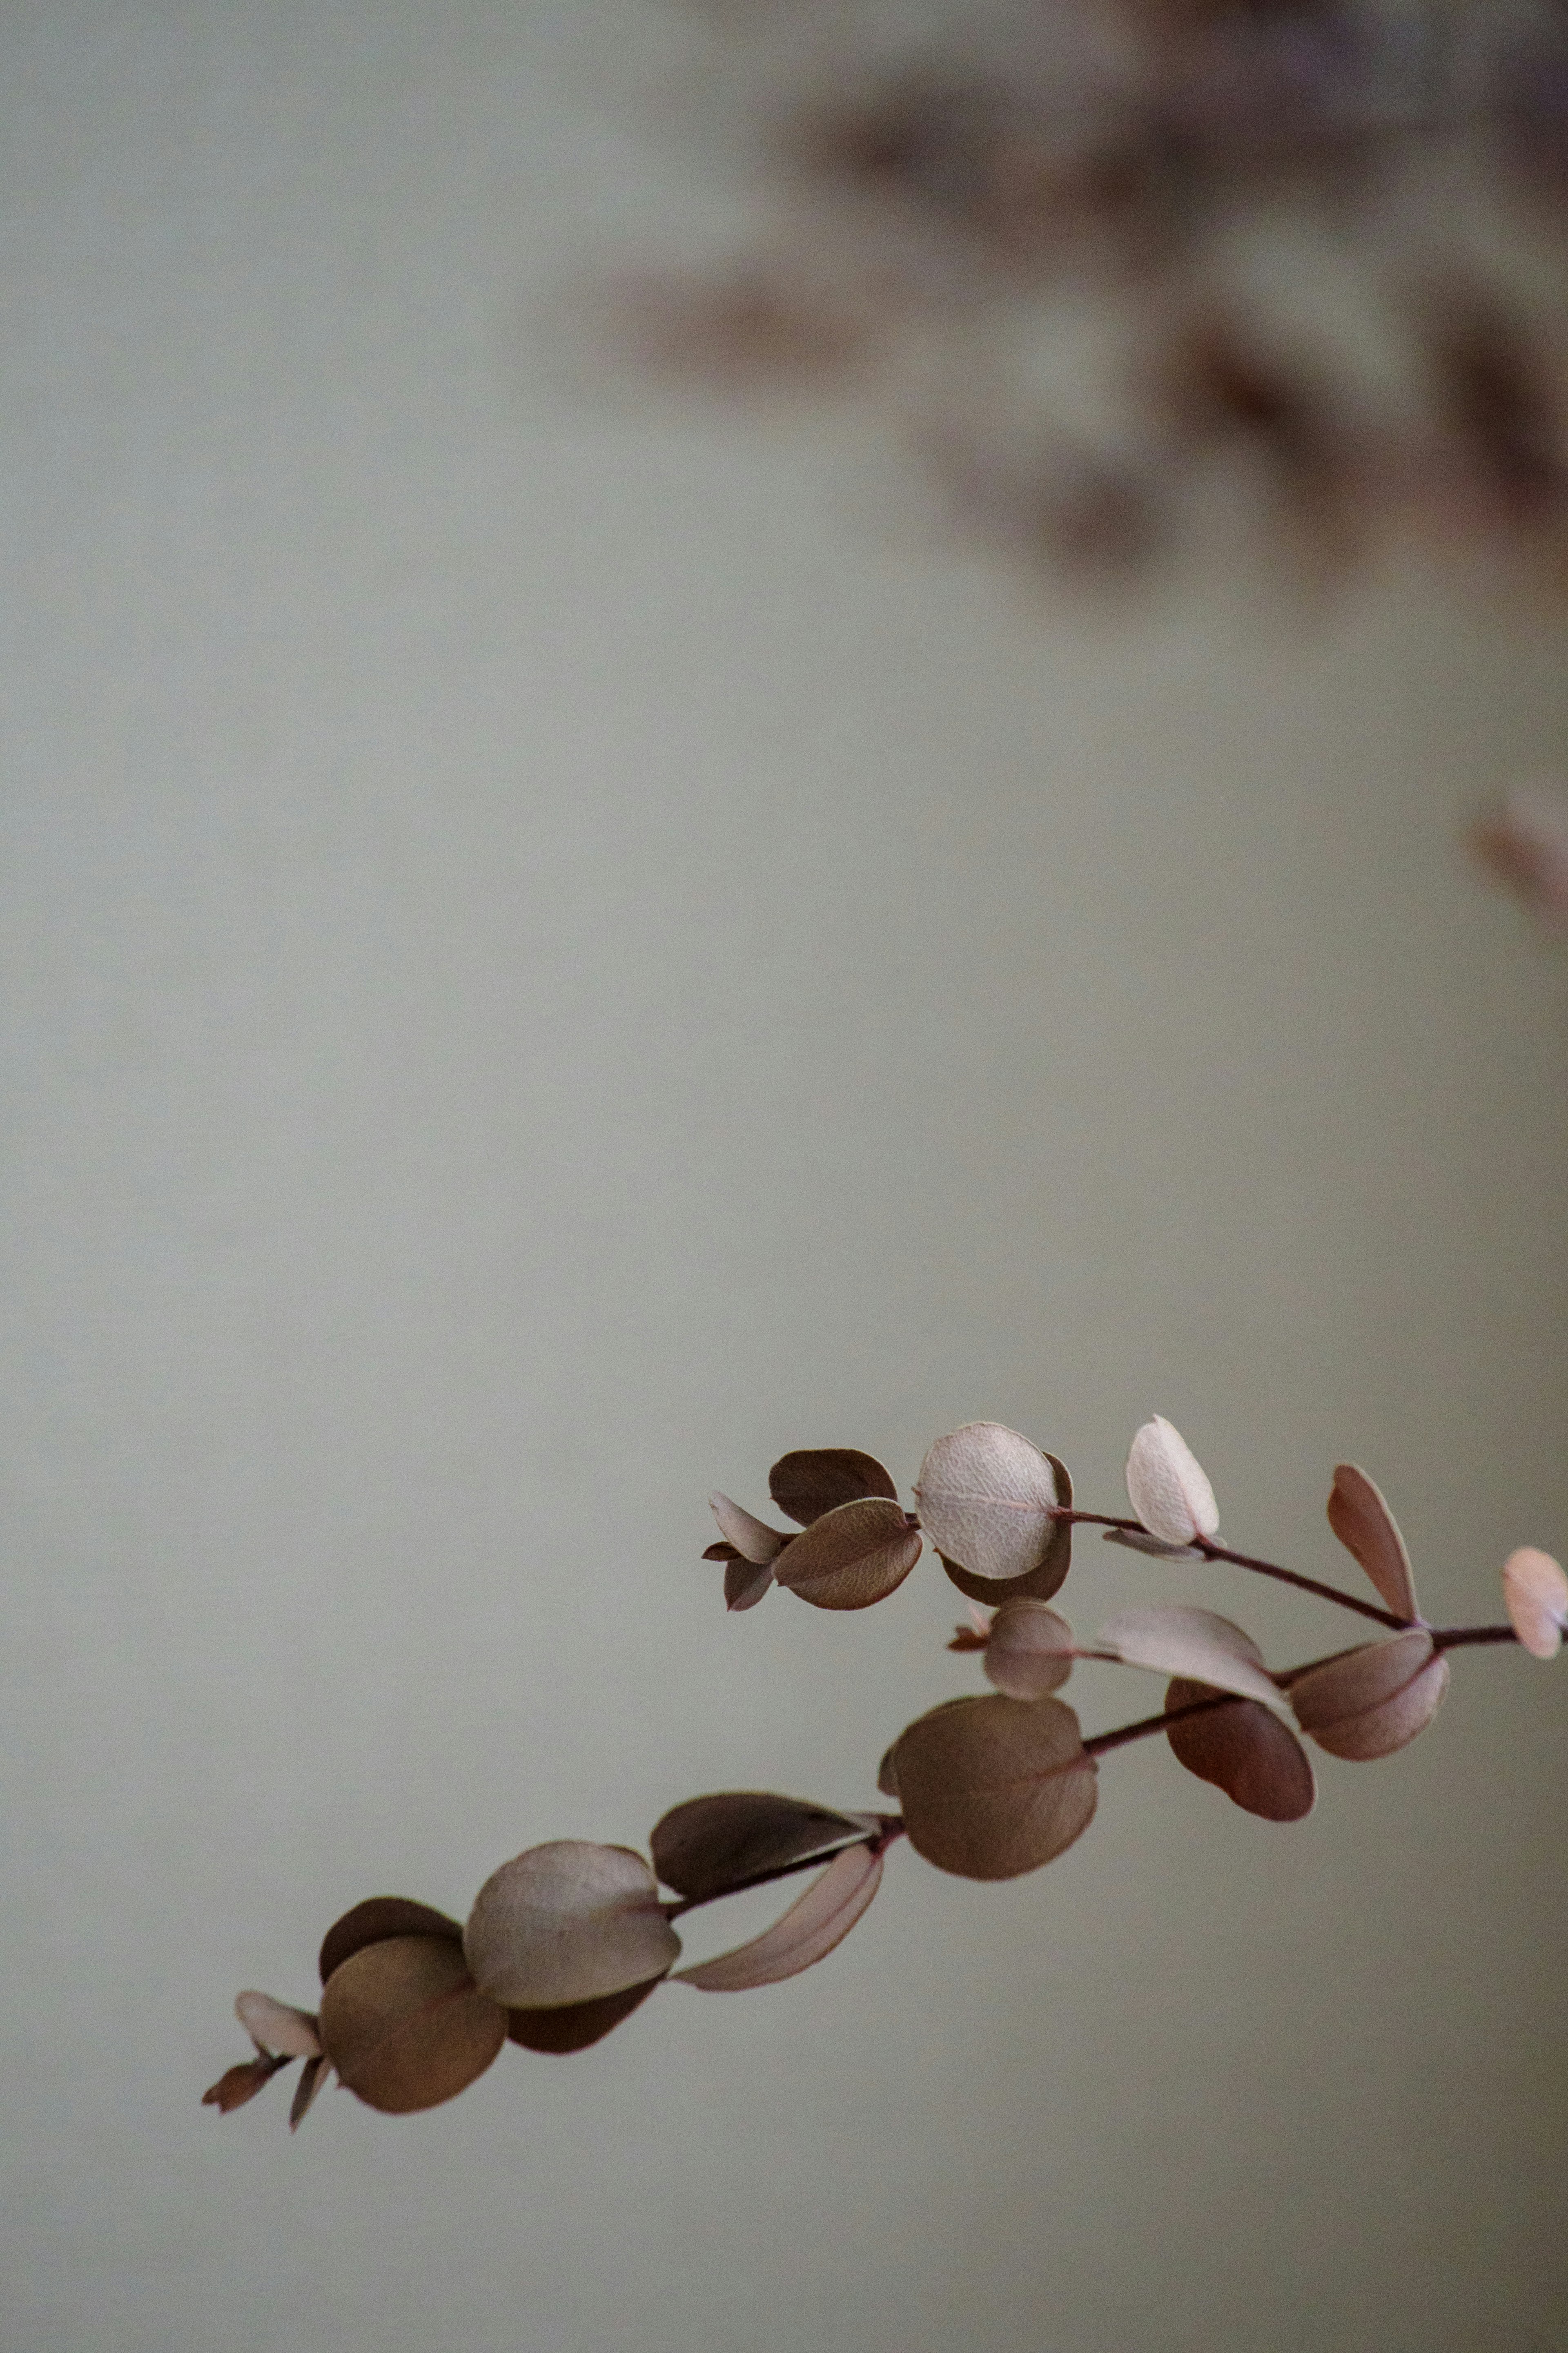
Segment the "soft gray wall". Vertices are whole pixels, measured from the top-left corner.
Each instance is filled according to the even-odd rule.
[[[730,1620],[697,1560],[712,1483],[758,1504],[773,1451],[813,1440],[871,1446],[910,1478],[930,1437],[975,1415],[1011,1420],[1064,1454],[1108,1509],[1134,1422],[1169,1412],[1216,1478],[1231,1537],[1329,1569],[1321,1500],[1337,1454],[1365,1460],[1402,1512],[1436,1615],[1490,1617],[1508,1546],[1568,1543],[1563,1428],[1564,971],[1458,850],[1477,797],[1562,746],[1568,701],[1560,628],[1393,584],[1315,618],[1169,603],[1103,631],[889,518],[820,436],[549,396],[525,324],[565,257],[609,256],[681,195],[681,167],[586,107],[584,10],[402,0],[37,0],[5,10],[4,982],[4,2209],[0,2337],[8,2353],[387,2353],[443,2344],[535,2353],[1466,2353],[1568,2344],[1560,2196],[1568,1683],[1510,1652],[1468,1656],[1434,1733],[1375,1773],[1324,1762],[1318,1814],[1289,1831],[1246,1819],[1148,1746],[1108,1759],[1094,1831],[1050,1873],[998,1889],[944,1880],[903,1851],[864,1926],[820,1972],[738,2002],[669,1991],[592,2056],[503,2060],[451,2107],[398,2123],[333,2094],[290,2143],[279,2094],[221,2124],[196,2094],[241,2048],[228,2003],[246,1983],[309,2001],[319,1933],[353,1899],[394,1887],[459,1910],[500,1858],[557,1834],[637,1841],[676,1798],[739,1782],[865,1804],[885,1740],[974,1670],[941,1651],[957,1599],[929,1568],[865,1618],[830,1619],[784,1598]],[[1329,1645],[1339,1622],[1225,1574],[1186,1580],[1088,1546],[1065,1601],[1081,1625],[1154,1583],[1244,1610],[1279,1659]],[[1157,1705],[1158,1685],[1085,1670],[1073,1694],[1095,1725]]]

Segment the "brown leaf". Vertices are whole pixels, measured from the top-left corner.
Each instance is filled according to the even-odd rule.
[[[723,1792],[688,1800],[667,1813],[654,1829],[649,1847],[658,1879],[684,1897],[704,1900],[734,1889],[784,1865],[865,1837],[865,1823],[814,1803],[762,1792]]]
[[[464,1933],[464,1947],[476,1982],[484,1992],[508,2008],[537,2009],[578,2004],[640,1984],[667,1971],[679,1954],[679,1941],[663,1914],[653,1873],[642,1857],[623,1847],[563,1839],[531,1849],[500,1867],[481,1888]]]
[[[1044,1603],[1025,1596],[1007,1599],[997,1611],[985,1649],[984,1672],[995,1688],[1016,1700],[1032,1700],[1043,1697],[1068,1681],[1072,1670],[1073,1633],[1068,1621]]]
[[[363,1947],[334,1969],[324,1989],[321,2025],[327,2055],[344,2084],[369,2105],[386,2113],[409,2113],[434,2106],[461,2092],[491,2064],[506,2037],[506,2011],[475,1989],[459,1946],[446,1937],[415,1935],[379,1941]]]
[[[742,1557],[734,1546],[721,1540],[706,1547],[700,1556],[706,1561],[722,1561],[728,1563],[738,1561]]]
[[[753,1565],[737,1556],[727,1565],[724,1579],[724,1592],[727,1609],[732,1612],[742,1612],[756,1606],[774,1584],[773,1569],[768,1565]]]
[[[278,2073],[291,2063],[287,2057],[262,2053],[255,2059],[232,2066],[202,2094],[202,2105],[215,2105],[221,2114],[226,2115],[254,2098]]]
[[[795,1451],[776,1461],[769,1474],[769,1490],[775,1504],[789,1517],[805,1525],[846,1503],[874,1495],[897,1501],[897,1486],[884,1466],[869,1455],[854,1449],[833,1448]]]
[[[318,1966],[323,1985],[342,1964],[367,1946],[395,1937],[425,1935],[461,1942],[461,1925],[426,1905],[397,1896],[380,1896],[364,1900],[344,1914],[329,1930],[321,1948]]]
[[[777,1582],[817,1607],[851,1610],[871,1606],[894,1591],[913,1568],[921,1549],[921,1530],[909,1525],[898,1503],[880,1497],[868,1497],[841,1504],[818,1518],[791,1543],[773,1567]]]
[[[1212,1487],[1193,1452],[1175,1428],[1163,1417],[1155,1416],[1139,1429],[1131,1444],[1126,1469],[1126,1484],[1133,1513],[1152,1535],[1169,1545],[1186,1546],[1198,1538],[1213,1539],[1218,1529],[1218,1513]]]
[[[1195,1607],[1174,1605],[1122,1611],[1109,1620],[1097,1638],[1097,1647],[1110,1651],[1126,1663],[1170,1675],[1178,1674],[1249,1697],[1277,1710],[1286,1705],[1282,1695],[1263,1665],[1261,1651],[1245,1630],[1213,1612]]]
[[[1447,1691],[1450,1672],[1446,1657],[1436,1651],[1433,1635],[1425,1628],[1415,1628],[1387,1640],[1362,1646],[1324,1662],[1291,1683],[1289,1697],[1301,1728],[1330,1753],[1351,1761],[1366,1761],[1391,1755],[1412,1740],[1431,1722]]]
[[[1175,1757],[1189,1771],[1223,1790],[1237,1805],[1264,1819],[1282,1822],[1300,1820],[1312,1810],[1317,1790],[1310,1760],[1296,1734],[1271,1711],[1254,1700],[1233,1698],[1205,1713],[1172,1725],[1165,1736]],[[1177,1678],[1168,1687],[1165,1704],[1169,1711],[1219,1696],[1208,1683]]]
[[[1085,1752],[1074,1711],[1054,1697],[1027,1703],[999,1695],[950,1701],[916,1721],[900,1737],[893,1753],[905,1827],[916,1850],[942,1869],[983,1881],[1011,1877],[1042,1865],[1062,1852],[1085,1830],[1095,1810],[1097,1791],[1094,1760]]]
[[[289,2114],[289,2129],[296,2132],[309,2111],[331,2070],[323,2053],[306,2062],[296,2089]]]
[[[1353,1464],[1337,1464],[1326,1514],[1332,1532],[1363,1569],[1387,1608],[1396,1615],[1414,1622],[1418,1617],[1411,1565],[1404,1539],[1381,1492],[1364,1472]]]
[[[1017,1588],[1019,1579],[1034,1577],[1049,1558],[1061,1525],[1055,1515],[1061,1498],[1052,1461],[1021,1434],[992,1421],[969,1424],[934,1442],[921,1466],[915,1490],[921,1524],[952,1573],[954,1567],[981,1581],[973,1598],[997,1599],[999,1583]],[[953,1577],[962,1591],[971,1589],[961,1577]]]
[[[1510,1621],[1521,1645],[1535,1658],[1550,1660],[1559,1652],[1564,1628],[1568,1628],[1568,1577],[1555,1559],[1535,1547],[1521,1547],[1510,1554],[1502,1569],[1505,1602]]]
[[[790,1540],[784,1533],[771,1528],[722,1493],[716,1492],[710,1496],[710,1504],[723,1537],[743,1559],[758,1567],[773,1562]]]
[[[663,1981],[663,1972],[641,1983],[588,2001],[542,2009],[514,2008],[509,2011],[508,2039],[533,2052],[563,2056],[593,2046],[638,2008]]]
[[[869,1905],[880,1882],[884,1857],[862,1843],[842,1851],[806,1892],[767,1931],[746,1944],[711,1960],[676,1973],[672,1982],[686,1982],[702,1990],[736,1991],[783,1981],[822,1959],[841,1942]]]
[[[877,1775],[877,1787],[879,1792],[896,1802],[900,1799],[895,1760],[896,1742],[885,1753],[879,1763]]]
[[[264,2051],[294,2058],[312,2058],[320,2055],[316,2017],[258,1991],[243,1991],[236,1998],[236,2016],[256,2044]]]
[[[1512,789],[1500,808],[1477,829],[1473,842],[1479,855],[1545,924],[1558,930],[1568,924],[1568,796],[1560,785],[1542,784]]]

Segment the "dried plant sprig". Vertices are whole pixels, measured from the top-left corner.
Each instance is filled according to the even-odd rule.
[[[980,1881],[1017,1877],[1065,1853],[1095,1816],[1101,1757],[1158,1735],[1187,1770],[1262,1820],[1294,1822],[1312,1810],[1317,1786],[1303,1736],[1331,1756],[1357,1763],[1393,1755],[1427,1728],[1447,1692],[1452,1651],[1509,1641],[1547,1660],[1568,1630],[1568,1578],[1553,1558],[1531,1546],[1511,1552],[1501,1571],[1508,1623],[1435,1629],[1419,1616],[1408,1551],[1382,1493],[1356,1465],[1338,1465],[1328,1502],[1329,1525],[1382,1596],[1379,1604],[1218,1544],[1219,1509],[1208,1478],[1174,1426],[1156,1416],[1136,1432],[1126,1472],[1135,1518],[1076,1511],[1066,1466],[1002,1424],[972,1423],[934,1442],[916,1482],[920,1515],[905,1512],[885,1467],[855,1449],[797,1450],[773,1465],[769,1492],[801,1533],[776,1531],[723,1495],[712,1497],[730,1608],[751,1608],[762,1591],[730,1592],[737,1562],[828,1610],[873,1607],[905,1579],[929,1537],[949,1578],[975,1599],[950,1649],[979,1654],[993,1693],[949,1699],[907,1725],[882,1759],[877,1785],[901,1810],[849,1811],[770,1792],[729,1790],[686,1800],[653,1827],[649,1860],[626,1848],[566,1838],[527,1850],[490,1874],[464,1924],[416,1900],[382,1895],[356,1905],[328,1930],[320,1952],[320,2014],[247,1990],[235,2004],[256,2055],[230,2068],[202,2096],[222,2113],[246,2104],[297,2057],[304,2063],[289,2120],[297,2127],[330,2073],[374,2109],[408,2114],[448,2100],[489,2069],[506,2042],[558,2056],[593,2046],[668,1981],[710,1992],[750,1990],[793,1977],[832,1952],[873,1901],[889,1851],[901,1837],[937,1868]],[[1391,1630],[1375,1640],[1275,1672],[1246,1630],[1213,1610],[1183,1603],[1120,1610],[1085,1647],[1049,1600],[1068,1577],[1073,1525],[1089,1523],[1161,1558],[1229,1564],[1286,1581]],[[683,1968],[675,1922],[699,1907],[813,1870],[819,1875],[769,1929],[717,1957]],[[1162,1710],[1085,1737],[1076,1712],[1057,1695],[1080,1659],[1122,1665],[1169,1678]]]

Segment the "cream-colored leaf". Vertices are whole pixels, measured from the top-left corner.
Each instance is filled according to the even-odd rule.
[[[1001,1424],[977,1421],[938,1440],[927,1453],[917,1482],[916,1495],[921,1523],[941,1555],[972,1575],[994,1582],[1032,1573],[1045,1560],[1057,1528],[1058,1479],[1049,1460],[1026,1438]]]
[[[1218,1529],[1218,1511],[1211,1484],[1190,1448],[1170,1421],[1157,1415],[1140,1428],[1132,1441],[1126,1470],[1127,1489],[1134,1514],[1151,1534],[1169,1545],[1186,1546],[1200,1538],[1213,1539]]]

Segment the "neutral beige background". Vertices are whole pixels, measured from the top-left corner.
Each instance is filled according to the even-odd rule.
[[[1058,1450],[1108,1509],[1134,1422],[1162,1409],[1205,1456],[1233,1536],[1326,1571],[1328,1467],[1353,1451],[1396,1501],[1435,1615],[1489,1617],[1510,1544],[1568,1545],[1563,1397],[1565,970],[1458,851],[1476,800],[1563,744],[1563,632],[1394,586],[1320,617],[1176,599],[1101,628],[940,544],[822,433],[552,396],[527,328],[554,277],[700,205],[671,157],[592,109],[593,7],[32,0],[5,9],[4,956],[4,2209],[0,2339],[8,2353],[1555,2353],[1568,2342],[1562,2181],[1568,1682],[1509,1653],[1468,1657],[1433,1735],[1375,1773],[1324,1762],[1317,1816],[1284,1832],[1246,1819],[1148,1746],[1108,1760],[1093,1832],[1050,1873],[996,1890],[947,1881],[901,1852],[867,1922],[820,1972],[742,2001],[669,1991],[591,2056],[503,2061],[453,2106],[400,2124],[333,2094],[290,2143],[279,2094],[223,2124],[196,2097],[240,2047],[228,2003],[245,1983],[309,2001],[317,1937],[351,1900],[395,1888],[458,1909],[504,1855],[556,1834],[637,1841],[676,1798],[740,1783],[865,1804],[880,1747],[913,1712],[976,1678],[941,1650],[957,1599],[926,1568],[881,1610],[839,1620],[782,1598],[728,1620],[698,1556],[712,1483],[757,1504],[774,1451],[828,1440],[878,1449],[908,1478],[939,1430],[994,1415]],[[1200,1585],[1086,1546],[1065,1600],[1080,1625],[1152,1585],[1242,1610],[1279,1659],[1329,1646],[1339,1623],[1219,1572]],[[1089,1669],[1075,1695],[1097,1725],[1157,1704],[1157,1684]]]

